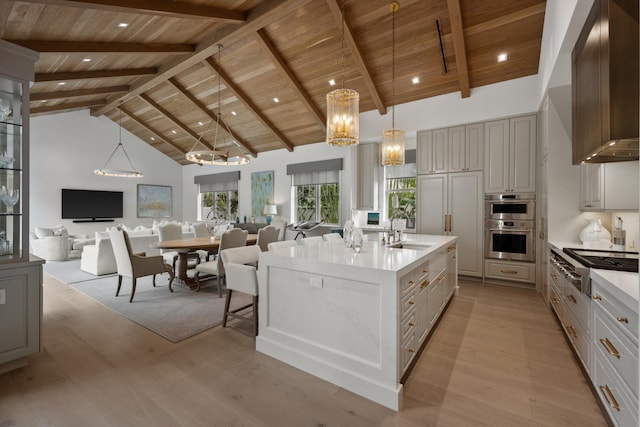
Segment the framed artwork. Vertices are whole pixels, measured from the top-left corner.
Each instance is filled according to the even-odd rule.
[[[251,174],[251,213],[253,218],[264,218],[263,210],[265,205],[273,203],[274,187],[274,171],[266,171],[264,172],[256,172]]]
[[[137,184],[137,218],[167,218],[172,216],[172,186]]]

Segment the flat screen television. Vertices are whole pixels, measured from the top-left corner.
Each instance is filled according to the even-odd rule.
[[[62,219],[89,220],[103,220],[123,217],[123,192],[117,191],[83,190],[75,189],[62,189]]]

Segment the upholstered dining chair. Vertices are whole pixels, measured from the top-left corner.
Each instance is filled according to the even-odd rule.
[[[146,276],[153,275],[153,286],[156,286],[155,278],[157,274],[165,273],[169,273],[169,291],[173,292],[172,285],[174,274],[172,268],[165,263],[161,255],[147,257],[144,253],[132,254],[129,238],[126,232],[119,228],[114,228],[109,231],[110,238],[117,266],[118,284],[116,292],[116,297],[118,296],[121,288],[123,276],[132,279],[132,289],[129,302],[132,302],[136,291],[137,278]]]
[[[258,280],[256,267],[261,251],[257,245],[239,247],[222,250],[219,254],[225,266],[225,281],[227,289],[223,319],[223,327],[226,327],[228,317],[252,321],[253,327],[254,335],[258,336]],[[252,296],[252,303],[230,310],[230,303],[234,292],[241,292]],[[240,313],[252,306],[252,318],[247,318],[245,313]]]
[[[261,251],[267,251],[269,243],[278,241],[279,229],[274,226],[271,225],[258,229],[256,245],[260,248]]]
[[[176,240],[183,239],[182,226],[178,224],[165,224],[158,228],[159,241]],[[175,275],[176,269],[176,265],[178,258],[178,252],[174,250],[161,249],[160,251],[165,263],[171,265]],[[200,262],[200,258],[198,254],[194,252],[187,254],[188,264],[186,269],[193,268]]]
[[[196,272],[194,277],[196,284],[196,291],[199,291],[201,284],[201,276],[203,275],[216,276],[218,289],[218,293],[219,297],[222,297],[222,287],[224,280],[225,271],[223,261],[219,255],[215,260],[204,262],[195,266]],[[225,249],[245,246],[248,235],[248,231],[237,228],[233,228],[224,232],[221,236],[218,251],[218,255]]]
[[[279,218],[276,218],[272,220],[271,225],[275,227],[279,230],[278,240],[281,241],[285,240],[285,235],[287,226],[287,222]]]
[[[310,236],[312,237],[308,237],[301,239],[301,243],[306,246],[313,246],[318,245],[324,241],[323,237],[321,236]]]
[[[193,230],[195,238],[200,238],[207,237],[211,238],[213,235],[205,222],[197,222],[192,225]],[[199,256],[201,260],[209,261],[214,254],[208,251],[204,250],[197,250],[196,252]]]
[[[273,242],[268,244],[268,250],[271,251],[284,248],[288,248],[297,246],[298,244],[296,240],[284,240],[286,241],[281,241]]]
[[[322,236],[325,241],[343,241],[343,240],[339,233],[327,233]]]

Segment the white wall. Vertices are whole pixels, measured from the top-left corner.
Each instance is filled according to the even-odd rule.
[[[93,171],[102,167],[118,143],[119,126],[106,117],[92,117],[87,110],[31,117],[30,202],[30,230],[37,226],[44,227],[65,226],[71,234],[90,233],[121,222],[127,225],[151,224],[153,220],[137,218],[136,196],[138,183],[172,186],[173,218],[182,219],[182,174],[180,165],[140,140],[123,128],[122,133],[123,146],[137,169],[144,173],[144,177],[137,179],[96,176]],[[61,188],[124,191],[124,218],[118,219],[113,223],[74,223],[70,220],[61,220]]]

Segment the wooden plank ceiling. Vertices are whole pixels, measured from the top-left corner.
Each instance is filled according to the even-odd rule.
[[[376,110],[383,114],[392,105],[458,91],[462,97],[473,96],[473,88],[537,73],[546,0],[401,0],[396,17],[396,72],[395,91],[392,84],[392,17],[388,0],[278,0],[36,0],[14,1],[0,1],[0,38],[41,52],[29,105],[33,116],[88,108],[93,116],[105,115],[117,123],[122,112],[122,126],[180,164],[187,164],[185,152],[213,145],[215,125],[211,125],[218,113],[246,152],[256,155],[261,152],[319,142],[325,139],[326,93],[342,85],[360,92],[360,112]],[[497,56],[506,51],[508,61],[498,64]],[[341,9],[346,17],[342,26]]]

